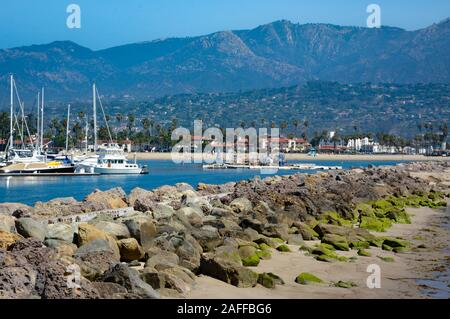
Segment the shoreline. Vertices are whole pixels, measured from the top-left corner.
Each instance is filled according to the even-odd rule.
[[[428,157],[421,155],[392,155],[388,154],[372,155],[358,154],[354,155],[348,154],[320,154],[316,157],[312,157],[302,153],[288,153],[286,156],[286,160],[291,161],[296,161],[300,160],[305,161],[383,161],[387,162],[392,161],[400,161],[423,162],[445,162],[450,161],[450,157]],[[142,153],[130,153],[128,156],[128,160],[133,160],[136,154],[136,160],[172,160],[171,153]]]
[[[407,211],[413,215],[411,224],[394,224],[388,231],[381,233],[373,233],[379,236],[400,237],[413,243],[414,247],[411,252],[399,253],[391,253],[375,247],[366,250],[372,253],[372,257],[360,257],[353,251],[341,253],[347,257],[357,257],[358,261],[343,263],[326,263],[315,260],[299,250],[299,246],[289,245],[292,253],[282,253],[272,250],[272,258],[261,262],[257,267],[249,267],[258,273],[272,272],[278,275],[285,281],[285,285],[277,285],[275,289],[267,289],[260,285],[253,288],[238,288],[224,283],[214,278],[203,276],[198,277],[192,291],[187,295],[188,299],[210,299],[214,298],[227,299],[343,299],[347,298],[358,299],[422,299],[433,298],[434,288],[418,282],[435,281],[436,273],[444,267],[448,275],[449,268],[448,261],[449,256],[443,254],[443,249],[448,248],[450,244],[450,229],[443,225],[449,221],[448,207],[446,213],[444,209],[417,208],[408,208]],[[366,279],[371,274],[367,272],[367,266],[373,264],[379,265],[381,270],[381,289],[369,289],[366,285]],[[327,284],[307,285],[299,285],[294,282],[295,277],[302,272],[309,272],[324,280]],[[341,281],[353,281],[359,286],[347,289],[330,286],[329,283]],[[380,260],[377,256],[393,257],[395,261],[390,263]],[[449,298],[448,287],[446,292],[440,292],[439,298]],[[426,243],[426,248],[422,249],[416,247]]]
[[[73,298],[96,296],[103,298],[133,298],[139,296],[168,299],[405,299],[450,298],[448,282],[450,259],[450,164],[437,163],[419,163],[335,172],[256,178],[238,183],[214,184],[200,184],[196,188],[184,183],[148,190],[137,188],[126,194],[121,188],[93,192],[81,202],[70,198],[59,198],[30,207],[22,204],[0,204],[0,253],[6,254],[26,268],[33,267],[20,258],[37,249],[40,254],[31,256],[34,264],[45,263],[55,272],[53,277],[64,276],[64,265],[78,264],[86,281],[79,296],[59,282],[57,293],[49,298],[56,299],[63,295]],[[39,295],[41,291],[26,283],[27,277],[20,274],[12,279],[3,296],[7,298],[20,298]],[[133,276],[138,286],[122,287],[120,279],[111,291],[109,279],[124,275]],[[380,269],[381,287],[371,289],[366,285],[374,265]],[[320,277],[321,283],[297,284],[296,277],[305,273]],[[280,277],[282,282],[272,279],[272,284],[259,280],[271,273]],[[47,254],[56,253],[55,259],[46,259]],[[0,266],[0,282],[3,268],[10,266]],[[18,284],[22,290],[17,292]]]

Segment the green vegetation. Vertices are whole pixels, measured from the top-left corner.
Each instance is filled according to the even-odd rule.
[[[287,245],[283,244],[279,246],[276,249],[281,252],[291,252],[291,250]]]
[[[316,283],[323,283],[323,280],[319,278],[312,274],[308,273],[304,272],[306,273],[302,273],[296,277],[295,282],[299,284],[306,285]]]
[[[354,282],[350,281],[339,281],[336,283],[334,283],[335,288],[336,287],[348,289],[350,288],[357,287],[357,286]]]

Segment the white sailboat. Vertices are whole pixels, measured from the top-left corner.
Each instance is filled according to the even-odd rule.
[[[121,175],[130,174],[141,174],[146,173],[145,167],[140,167],[136,162],[132,163],[129,162],[123,149],[116,143],[112,143],[112,138],[100,97],[95,84],[93,86],[93,105],[94,127],[94,149],[96,155],[87,158],[80,162],[79,165],[80,169],[86,171],[98,174],[117,174]],[[110,143],[104,144],[98,147],[97,136],[97,97],[98,97],[109,135]]]
[[[74,165],[69,165],[56,161],[47,161],[46,156],[41,154],[41,148],[43,144],[43,116],[44,92],[42,92],[41,113],[40,132],[38,132],[39,137],[37,139],[36,145],[33,144],[24,113],[24,106],[20,99],[14,79],[13,75],[10,75],[10,82],[11,87],[10,96],[10,135],[7,148],[5,161],[0,170],[0,174],[37,174],[68,173],[73,173],[75,169]],[[29,147],[25,147],[24,131],[19,129],[22,147],[20,148],[14,148],[14,123],[17,127],[19,126],[16,114],[14,108],[14,88],[20,107],[20,112],[22,119],[22,126],[25,125],[27,133],[30,138],[30,143]]]

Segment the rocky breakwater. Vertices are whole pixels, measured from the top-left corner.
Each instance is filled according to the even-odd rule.
[[[58,199],[30,207],[19,204],[0,204],[0,298],[184,298],[195,285],[197,275],[210,276],[237,287],[253,287],[259,284],[267,288],[285,284],[277,274],[255,272],[253,267],[272,256],[274,250],[284,253],[298,253],[301,249],[320,262],[346,262],[347,258],[341,255],[340,251],[357,250],[362,259],[368,246],[376,246],[394,253],[401,253],[410,248],[410,244],[402,239],[373,235],[373,231],[382,232],[395,223],[409,223],[410,219],[404,208],[426,206],[434,208],[446,206],[449,189],[447,184],[413,176],[414,172],[449,170],[447,163],[433,164],[427,163],[323,173],[311,175],[302,174],[261,178],[222,185],[199,185],[196,190],[186,183],[163,187],[153,190],[135,189],[128,195],[120,189],[94,192],[80,202],[72,198]],[[88,222],[64,220],[63,216],[90,214]],[[128,208],[130,212],[125,217],[105,212],[105,210]],[[304,283],[309,281],[293,278],[296,282]],[[62,222],[48,222],[56,218]]]

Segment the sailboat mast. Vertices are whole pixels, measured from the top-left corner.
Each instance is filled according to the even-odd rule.
[[[44,88],[42,88],[41,101],[41,123],[40,127],[41,131],[40,136],[40,145],[43,150],[43,144],[44,126],[43,127],[44,121],[44,96],[45,92]]]
[[[88,116],[86,116],[86,120],[85,135],[85,152],[87,155],[88,149],[88,135],[89,125]]]
[[[38,92],[37,95],[37,118],[36,135],[36,148],[39,153],[40,151],[40,92]]]
[[[10,137],[9,148],[13,148],[14,140],[13,129],[14,129],[13,125],[14,109],[14,105],[13,107],[14,102],[13,95],[14,78],[12,74],[10,76],[11,91],[10,89]]]
[[[71,107],[69,103],[68,108],[67,118],[66,129],[66,156],[68,153],[68,145],[69,133],[69,129],[70,113],[70,107]]]
[[[96,86],[94,82],[93,87],[93,108],[94,126],[94,151],[97,151],[97,127],[96,110]]]

